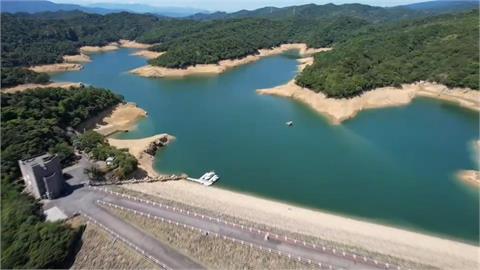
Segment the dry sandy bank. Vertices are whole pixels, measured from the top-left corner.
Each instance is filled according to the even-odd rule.
[[[62,88],[66,89],[75,88],[79,88],[81,85],[81,83],[77,83],[59,82],[53,82],[55,83],[41,84],[26,84],[18,85],[14,87],[7,88],[3,88],[1,89],[2,93],[12,93],[21,92],[29,89],[44,88],[51,88],[49,87],[56,88]]]
[[[151,177],[156,177],[161,175],[154,170],[153,165],[154,157],[150,154],[143,152],[148,148],[151,143],[156,141],[164,137],[168,138],[166,145],[176,138],[167,134],[158,134],[153,136],[139,139],[129,139],[125,140],[121,139],[108,138],[109,144],[120,149],[127,148],[131,154],[137,158],[140,168],[144,170]]]
[[[257,61],[261,58],[280,54],[290,50],[299,50],[300,55],[307,56],[319,52],[330,50],[332,48],[307,48],[306,44],[297,43],[293,44],[284,44],[278,47],[267,49],[260,49],[256,55],[250,55],[243,58],[231,60],[223,60],[216,64],[202,64],[188,67],[185,69],[174,69],[148,65],[129,71],[140,76],[149,77],[179,77],[191,75],[218,74],[235,67]]]
[[[119,45],[120,46],[118,42],[113,42],[109,44],[104,46],[84,46],[80,48],[80,52],[85,54],[102,52],[106,52],[113,51],[119,49]]]
[[[91,61],[90,57],[87,55],[83,54],[79,54],[77,55],[67,55],[63,56],[63,58],[64,62],[69,63],[86,63]]]
[[[133,129],[136,125],[137,121],[147,116],[147,112],[140,108],[138,108],[134,103],[123,103],[118,105],[110,112],[108,116],[104,117],[102,121],[104,123],[93,130],[103,135],[107,136],[120,131],[128,131]]]
[[[152,46],[151,44],[147,44],[141,43],[134,41],[121,39],[119,42],[118,41],[120,47],[128,48],[141,49],[146,49]]]
[[[460,170],[456,175],[458,179],[470,185],[475,187],[480,188],[480,172],[479,170]],[[480,167],[480,140],[476,140],[472,142],[471,141],[472,157],[477,166],[477,169]]]
[[[386,87],[368,91],[359,96],[347,99],[342,99],[328,98],[322,93],[316,93],[309,89],[303,88],[299,86],[292,80],[287,84],[269,89],[265,89],[257,90],[257,93],[264,95],[273,95],[292,98],[306,104],[316,111],[324,115],[334,124],[338,124],[357,115],[361,110],[386,107],[399,106],[409,104],[416,96],[424,96],[453,102],[463,107],[479,111],[480,109],[480,92],[469,89],[464,89],[458,88],[452,89],[440,84],[425,82],[421,82],[402,85],[402,88]]]
[[[134,55],[146,58],[147,59],[155,59],[165,53],[163,52],[158,52],[147,50],[140,50],[131,54]]]
[[[462,170],[457,173],[457,177],[461,180],[468,184],[472,185],[476,187],[480,187],[480,171],[472,170]]]
[[[70,71],[75,71],[80,70],[84,67],[80,64],[74,63],[59,63],[55,64],[51,64],[34,66],[27,68],[33,71],[41,73],[41,72],[48,73],[52,73]]]
[[[447,269],[477,269],[479,261],[478,254],[479,248],[471,245],[421,234],[409,231],[312,210],[226,190],[214,187],[207,187],[185,181],[174,181],[170,182],[127,185],[128,188],[167,199],[211,210],[221,214],[229,215],[289,231],[316,236],[328,240],[402,258]]]

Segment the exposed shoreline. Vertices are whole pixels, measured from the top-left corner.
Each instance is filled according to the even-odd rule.
[[[132,53],[132,55],[139,56],[151,60],[149,59],[154,59],[160,56],[166,52],[158,52],[142,49],[144,50],[140,50],[134,53]]]
[[[152,45],[153,44],[148,44],[136,42],[136,41],[120,39],[118,42],[119,46],[125,48],[142,49],[146,49],[151,47]]]
[[[124,132],[133,130],[135,128],[138,121],[139,120],[147,116],[147,112],[132,103],[122,103],[115,106],[110,112],[109,110],[108,115],[104,116],[101,124],[97,126],[94,130],[99,133],[105,136],[108,136],[117,132]]]
[[[237,192],[214,187],[207,187],[186,181],[173,181],[161,183],[147,183],[127,185],[127,188],[181,203],[210,210],[220,215],[224,214],[289,231],[318,237],[328,241],[332,241],[420,263],[427,264],[446,269],[476,269],[478,265],[478,247],[468,244],[396,228],[309,209]]]
[[[480,171],[474,170],[462,170],[457,173],[457,177],[462,181],[466,183],[475,187],[480,188]]]
[[[143,170],[148,176],[154,178],[162,175],[153,168],[154,157],[144,151],[147,150],[151,143],[155,142],[162,138],[167,138],[163,145],[167,145],[176,138],[168,134],[159,134],[145,138],[135,139],[119,139],[108,137],[109,136],[119,132],[126,132],[135,129],[139,120],[147,117],[147,112],[141,108],[132,103],[121,103],[103,112],[97,117],[90,119],[90,122],[84,123],[85,127],[97,126],[93,130],[107,137],[109,144],[120,149],[127,149],[131,154],[137,158],[139,168]]]
[[[291,98],[301,102],[305,104],[317,112],[323,115],[333,124],[337,125],[346,120],[354,117],[361,111],[368,109],[402,106],[410,104],[415,97],[426,97],[438,99],[454,103],[462,107],[477,111],[480,111],[480,92],[466,88],[449,88],[440,84],[422,81],[410,84],[403,84],[402,88],[388,87],[379,88],[365,92],[359,96],[347,99],[345,98],[339,99],[326,97],[322,92],[317,93],[307,88],[304,88],[296,84],[293,79],[286,84],[267,89],[258,89],[257,93],[261,95],[272,95]],[[312,58],[299,59],[299,71],[314,62]]]
[[[117,148],[122,149],[127,149],[131,154],[137,158],[138,162],[138,167],[146,172],[148,176],[153,178],[163,175],[156,171],[153,166],[154,160],[154,156],[147,153],[145,151],[151,143],[155,142],[160,139],[165,137],[168,141],[164,144],[167,145],[175,139],[175,137],[171,135],[165,133],[163,134],[159,134],[152,136],[144,138],[138,139],[122,139],[108,138],[109,144]]]
[[[67,63],[86,63],[91,62],[91,60],[89,56],[85,54],[79,54],[75,55],[64,55],[63,58],[64,62]]]
[[[250,55],[243,58],[230,60],[223,60],[216,64],[201,64],[187,67],[186,69],[175,69],[149,65],[143,66],[130,71],[131,73],[145,77],[181,77],[193,75],[213,75],[222,73],[229,69],[257,61],[265,57],[281,54],[290,50],[299,50],[300,56],[308,56],[315,53],[331,50],[331,48],[308,48],[304,43],[295,43],[293,44],[284,44],[278,47],[267,49],[260,49],[256,55]]]
[[[145,58],[151,57],[155,58],[159,56],[156,52],[149,51],[145,50],[153,45],[140,43],[134,41],[126,40],[120,40],[117,42],[112,42],[107,45],[103,46],[84,46],[79,48],[79,54],[75,55],[65,55],[62,57],[64,62],[60,63],[32,66],[28,68],[33,71],[41,73],[54,73],[70,71],[77,71],[83,68],[83,63],[92,62],[88,54],[114,51],[119,49],[120,47],[127,48],[141,49],[142,51],[133,54],[137,55],[147,57]]]
[[[93,53],[106,52],[118,50],[120,45],[119,42],[112,42],[104,46],[83,46],[79,48],[80,53],[87,54]]]
[[[212,187],[206,187],[185,181],[127,185],[128,188],[150,194],[160,196],[167,199],[208,209],[217,213],[230,215],[290,231],[316,236],[320,238],[366,249],[381,253],[447,269],[475,269],[478,265],[478,247],[471,245],[409,231],[312,210],[240,193]],[[153,167],[154,157],[143,152],[150,143],[167,134],[160,134],[146,138],[131,140],[124,140],[111,138],[107,139],[111,145],[120,148],[128,148],[130,153],[138,158],[139,167],[152,176],[160,175]],[[311,62],[311,58],[302,59],[305,65]],[[169,141],[174,138],[170,136]]]
[[[69,71],[77,71],[82,69],[84,67],[80,64],[76,63],[58,63],[54,64],[50,64],[33,66],[28,68],[29,69],[35,72],[42,73],[53,73]]]
[[[21,92],[32,89],[43,88],[61,88],[66,89],[79,88],[81,87],[81,83],[66,82],[51,82],[53,83],[43,84],[23,84],[12,87],[6,88],[2,88],[1,91],[3,93],[14,93]]]
[[[473,187],[480,188],[480,169],[479,171],[480,163],[480,140],[476,140],[472,142],[471,143],[471,144],[473,159],[477,166],[477,170],[461,170],[457,172],[456,177],[460,180],[469,185]]]

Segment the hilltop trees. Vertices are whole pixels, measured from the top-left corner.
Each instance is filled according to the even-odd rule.
[[[446,15],[432,19],[426,19],[377,28],[347,40],[336,46],[334,50],[316,55],[314,64],[306,68],[296,79],[297,84],[315,91],[320,91],[331,97],[349,97],[377,87],[392,86],[398,86],[403,83],[410,83],[421,80],[426,80],[441,83],[451,87],[468,87],[474,89],[479,89],[479,37],[478,10],[467,14]]]
[[[57,222],[53,223],[44,221],[39,204],[31,197],[22,192],[22,187],[14,181],[20,176],[17,161],[38,154],[48,151],[59,154],[63,162],[68,162],[73,155],[71,140],[65,129],[95,115],[101,110],[119,103],[123,99],[109,91],[90,87],[88,88],[71,90],[58,88],[35,89],[15,94],[1,94],[1,117],[2,121],[1,138],[1,201],[2,247],[1,262],[3,268],[64,268],[65,260],[73,250],[73,245],[80,235],[79,230],[75,230],[64,224]]]

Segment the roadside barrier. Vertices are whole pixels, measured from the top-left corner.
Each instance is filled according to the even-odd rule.
[[[204,219],[242,229],[256,234],[267,235],[279,241],[283,241],[292,244],[316,250],[316,251],[336,256],[356,262],[367,264],[380,268],[402,270],[402,269],[409,270],[388,262],[382,262],[367,256],[358,254],[342,249],[322,244],[317,244],[297,239],[283,235],[276,234],[268,231],[258,229],[253,227],[235,223],[215,217],[213,217],[196,212],[175,207],[130,195],[112,191],[106,188],[96,187],[90,186],[91,189],[107,193],[122,198],[143,203],[173,211],[183,214]]]
[[[168,267],[157,259],[140,248],[115,232],[92,217],[87,214],[80,211],[79,214],[82,215],[87,218],[88,221],[93,223],[101,228],[114,237],[121,240],[123,242],[146,258],[158,265],[163,269],[167,270],[171,270],[172,269]]]
[[[175,181],[183,179],[187,176],[184,175],[172,175],[168,176],[164,176],[150,177],[149,176],[139,179],[134,178],[126,180],[110,181],[98,181],[100,182],[93,181],[89,181],[89,185],[92,186],[97,186],[118,185],[134,184],[145,183],[160,182],[171,181]]]
[[[102,205],[111,207],[125,211],[151,219],[158,222],[162,222],[166,223],[194,231],[197,231],[202,234],[206,235],[210,235],[214,237],[240,244],[251,248],[255,248],[261,251],[269,253],[287,257],[289,259],[294,260],[314,266],[317,266],[322,269],[327,269],[331,270],[336,269],[340,270],[344,269],[324,262],[314,262],[313,260],[301,257],[302,256],[295,256],[289,253],[284,252],[280,251],[275,251],[270,248],[263,247],[263,246],[247,242],[211,231],[201,229],[190,225],[175,221],[155,215],[115,204],[101,200],[97,200],[97,203]]]

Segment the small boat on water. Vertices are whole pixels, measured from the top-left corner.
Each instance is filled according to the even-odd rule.
[[[293,121],[289,121],[285,123],[287,124],[286,125],[290,127],[291,126],[293,126]]]

